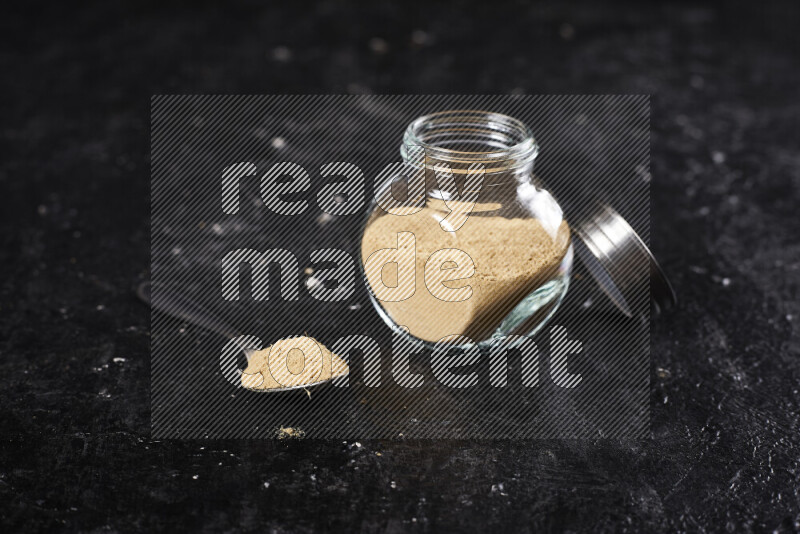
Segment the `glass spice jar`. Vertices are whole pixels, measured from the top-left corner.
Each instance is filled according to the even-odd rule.
[[[361,264],[374,306],[389,326],[430,344],[457,335],[480,344],[512,334],[532,335],[540,330],[557,309],[568,288],[573,259],[571,232],[557,201],[533,176],[532,170],[538,147],[530,129],[522,122],[502,114],[479,111],[447,111],[419,117],[407,127],[401,148],[403,163],[389,170],[378,185],[361,236]],[[397,178],[402,174],[407,179],[405,192]]]

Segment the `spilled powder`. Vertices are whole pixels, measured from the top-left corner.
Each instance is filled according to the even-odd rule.
[[[247,367],[241,374],[242,386],[248,389],[257,390],[279,389],[286,387],[299,387],[313,384],[348,374],[349,370],[347,363],[313,338],[302,336],[282,340],[264,349],[250,353]]]
[[[275,436],[279,439],[301,439],[305,436],[305,432],[300,429],[292,427],[280,427],[275,431]]]
[[[552,237],[536,219],[508,218],[488,214],[498,206],[477,204],[466,222],[455,232],[444,231],[439,222],[447,215],[446,211],[426,207],[414,214],[401,216],[387,215],[378,216],[369,223],[362,239],[362,259],[366,265],[370,255],[377,250],[398,247],[398,232],[412,232],[415,238],[415,291],[409,298],[397,302],[381,301],[382,306],[396,324],[407,327],[411,335],[424,340],[434,342],[451,335],[464,335],[477,342],[490,336],[510,311],[523,299],[555,274],[568,248],[570,232],[567,222],[562,222]],[[453,289],[471,286],[473,295],[461,302],[450,302],[437,298],[426,287],[425,264],[434,252],[451,248],[460,249],[474,261],[474,274],[468,278],[437,283]],[[398,268],[396,264],[390,263],[382,269],[366,269],[367,281],[374,290],[384,284],[389,287],[397,285]],[[441,264],[446,268],[456,265]]]

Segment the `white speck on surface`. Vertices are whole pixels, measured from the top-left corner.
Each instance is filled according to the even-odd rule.
[[[272,51],[272,58],[277,61],[282,62],[289,62],[292,58],[292,52],[288,47],[284,46],[277,46]]]
[[[199,475],[194,475],[191,477],[195,480],[199,479]]]
[[[310,476],[310,480],[312,481],[316,481],[317,479],[315,474],[311,474]]]
[[[372,92],[369,87],[356,82],[349,82],[346,87],[346,92],[349,94],[371,94]]]
[[[218,235],[222,235],[224,232],[224,228],[218,223],[216,223],[211,226],[211,230],[214,234]]]
[[[369,47],[372,52],[376,54],[385,54],[389,50],[388,44],[383,38],[375,37],[369,40]]]
[[[573,26],[569,23],[565,23],[560,26],[559,30],[559,34],[561,38],[565,40],[569,40],[573,39],[575,34],[575,30]]]
[[[315,270],[311,267],[306,267],[304,270],[304,274],[308,276],[312,275],[314,271]]]
[[[707,216],[710,212],[710,208],[706,206],[704,206],[699,209],[697,213],[702,216]]]
[[[713,151],[711,157],[712,155],[712,161],[717,164],[721,164],[725,162],[726,160],[726,154],[720,151]]]
[[[411,40],[414,45],[421,46],[427,44],[429,41],[429,35],[424,30],[418,29],[412,32],[411,36]]]
[[[97,311],[101,311],[105,310],[105,306],[103,304],[99,304],[96,307],[96,309]]]
[[[263,485],[264,488],[267,489],[270,487],[270,483],[268,482],[264,482]]]
[[[644,183],[649,183],[652,181],[652,177],[647,167],[643,165],[636,165],[636,173]]]
[[[280,137],[276,137],[271,140],[271,145],[274,149],[279,150],[285,148],[286,144],[286,142],[284,138]]]
[[[788,321],[792,321],[793,319],[793,315],[791,314],[787,314],[786,316],[786,320]]]
[[[719,283],[720,284],[724,287],[728,287],[732,284],[732,280],[730,278],[717,275],[712,275],[711,278],[715,283]]]
[[[320,285],[322,283],[316,277],[310,276],[312,277],[307,278],[305,282],[305,284],[308,289],[312,289]]]
[[[331,221],[334,217],[331,214],[324,212],[317,218],[317,223],[321,225],[324,225]]]
[[[103,398],[111,398],[111,395],[106,388],[103,388],[97,395]]]
[[[41,216],[45,216],[48,212],[48,209],[46,205],[39,205],[37,209],[37,213]]]
[[[504,492],[504,483],[500,482],[501,483],[493,484],[491,488],[491,493],[495,494],[496,493],[501,494],[499,495],[505,496],[508,494]]]
[[[182,253],[182,249],[179,247],[174,247],[171,251],[172,254],[175,255],[179,255]]]
[[[111,360],[115,363],[122,363],[126,362],[126,358],[120,357],[115,357]]]
[[[397,486],[395,481],[391,481],[390,483],[390,487],[393,489],[396,489]]]
[[[348,306],[348,309],[353,311],[357,310],[361,308],[361,304],[359,303],[355,303]]]
[[[587,309],[592,306],[593,302],[594,301],[590,298],[588,298],[582,305],[583,309]]]

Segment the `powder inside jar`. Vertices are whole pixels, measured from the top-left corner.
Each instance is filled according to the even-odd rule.
[[[414,234],[415,248],[414,295],[396,302],[381,301],[381,305],[396,324],[407,327],[411,335],[432,343],[450,335],[462,335],[478,342],[490,336],[506,316],[521,300],[555,276],[569,245],[571,231],[564,220],[553,235],[549,234],[538,220],[533,218],[509,218],[489,214],[497,205],[483,206],[477,203],[469,219],[455,232],[444,231],[439,223],[448,213],[427,206],[415,214],[401,216],[384,214],[373,219],[365,229],[362,241],[362,258],[366,266],[369,256],[378,250],[398,247],[398,233],[407,232]],[[436,297],[426,288],[425,269],[429,256],[443,249],[459,249],[468,255],[474,264],[474,273],[470,278],[441,282],[446,288],[456,289],[471,286],[473,295],[461,302],[446,301]],[[390,263],[382,269],[366,269],[367,280],[372,289],[397,285],[398,268],[396,264]]]
[[[242,387],[255,390],[277,389],[310,385],[348,374],[349,370],[347,363],[313,338],[302,336],[281,340],[266,348],[250,354],[247,367],[241,374]]]

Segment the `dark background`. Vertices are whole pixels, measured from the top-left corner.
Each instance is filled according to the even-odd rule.
[[[751,2],[600,5],[596,3],[365,4],[361,9],[330,2],[315,4],[143,4],[125,9],[99,2],[82,6],[40,3],[4,5],[0,21],[3,67],[0,250],[0,524],[13,531],[277,530],[436,531],[473,530],[788,531],[800,529],[800,341],[800,247],[797,205],[800,198],[798,3]],[[680,308],[655,320],[652,335],[652,433],[647,441],[380,441],[154,441],[150,440],[148,310],[133,297],[132,286],[148,276],[149,103],[152,93],[332,93],[651,93],[652,97],[652,243],[678,291]]]

